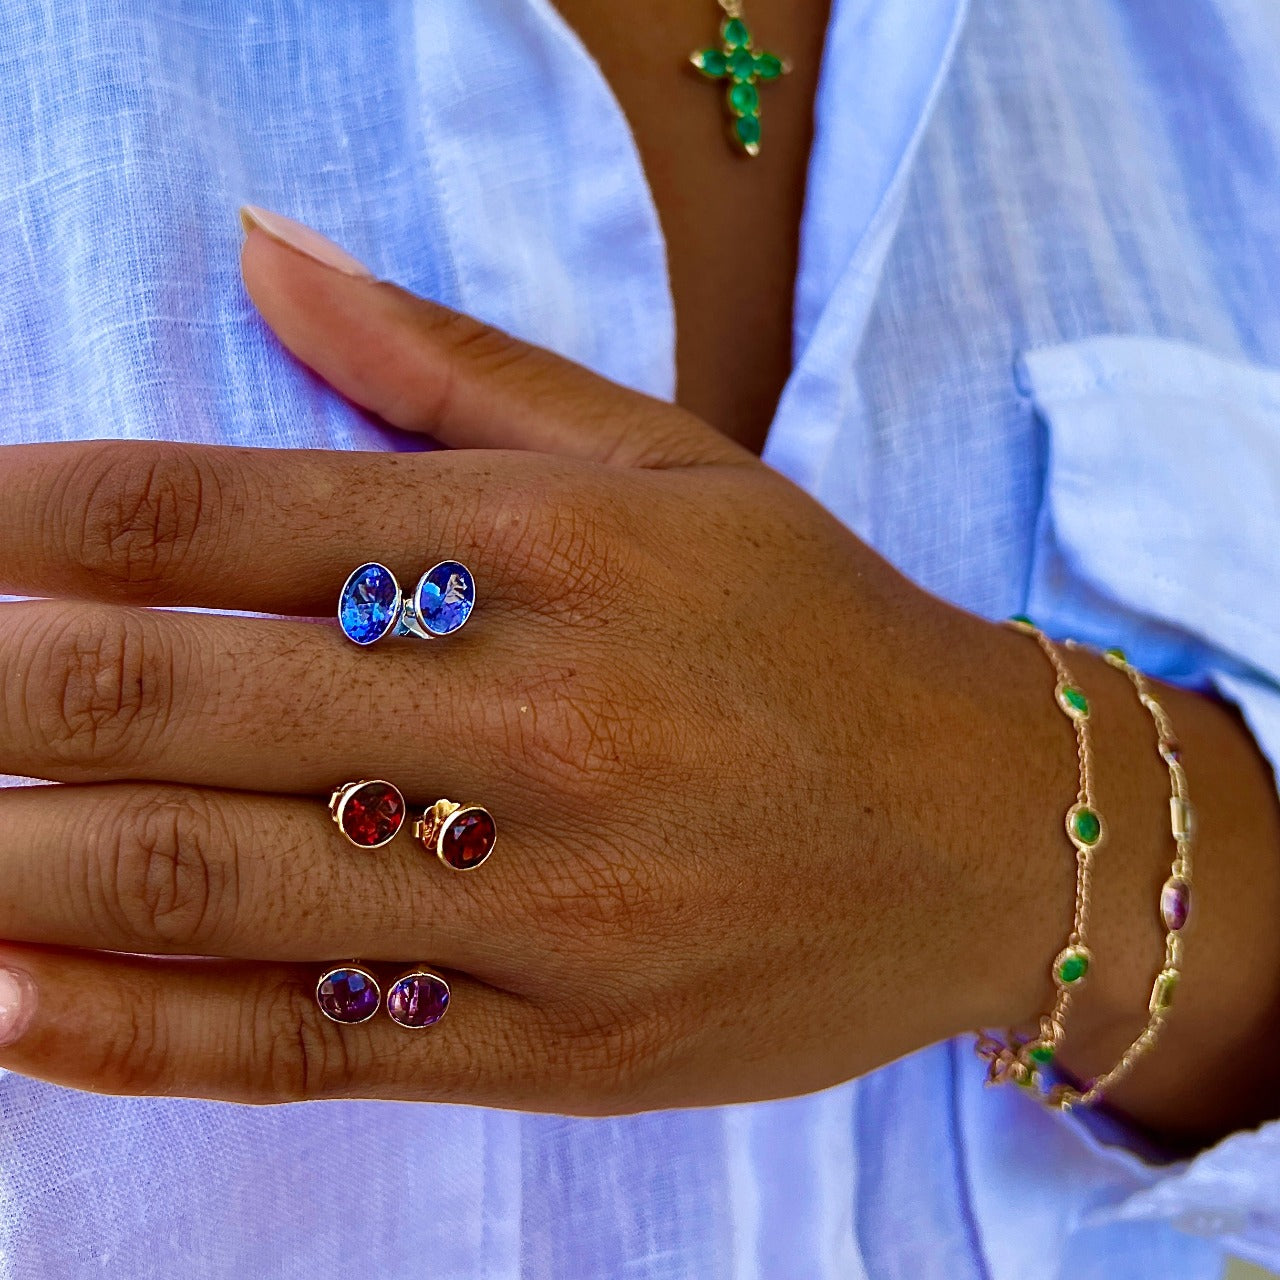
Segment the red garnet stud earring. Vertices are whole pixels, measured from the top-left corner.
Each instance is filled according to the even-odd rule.
[[[414,836],[428,853],[434,853],[447,866],[454,870],[465,871],[477,868],[490,856],[496,843],[496,824],[489,812],[480,805],[463,805],[441,798],[414,824]]]
[[[358,848],[370,850],[385,846],[399,833],[405,821],[406,809],[403,795],[394,785],[383,780],[363,780],[344,784],[336,789],[330,798],[329,807],[334,821],[346,839]]]

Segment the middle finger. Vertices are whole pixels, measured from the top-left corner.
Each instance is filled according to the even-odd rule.
[[[548,794],[581,744],[565,739],[576,721],[571,706],[589,693],[583,655],[560,660],[553,649],[555,629],[547,619],[468,630],[447,642],[447,655],[422,641],[392,641],[371,652],[350,646],[332,627],[311,623],[40,601],[0,605],[0,772],[66,782],[153,780],[263,792],[325,793],[341,782],[367,776],[389,777],[405,791],[525,810],[542,802],[563,809],[568,797]]]

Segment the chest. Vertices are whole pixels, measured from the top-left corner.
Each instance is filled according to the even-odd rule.
[[[792,303],[816,89],[827,17],[827,0],[755,0],[742,10],[755,49],[783,55],[791,69],[779,78],[755,81],[761,134],[758,156],[748,157],[729,135],[735,117],[726,99],[735,81],[701,76],[688,60],[692,50],[725,48],[721,30],[724,15],[713,0],[647,0],[630,22],[618,22],[616,10],[595,0],[556,0],[558,8],[599,63],[634,133],[665,235],[677,324],[677,400],[757,452],[761,448],[791,364]]]

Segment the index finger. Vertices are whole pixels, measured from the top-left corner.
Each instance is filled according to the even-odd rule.
[[[189,606],[315,617],[332,615],[342,583],[356,565],[379,560],[408,583],[441,559],[461,559],[478,575],[487,603],[511,595],[520,584],[493,531],[529,506],[538,486],[526,474],[538,464],[521,454],[525,478],[519,486],[495,474],[503,454],[447,453],[392,454],[238,448],[138,441],[9,445],[0,455],[0,593],[70,597],[142,605]]]

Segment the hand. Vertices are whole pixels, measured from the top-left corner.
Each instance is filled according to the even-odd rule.
[[[1006,866],[971,829],[979,789],[1021,823],[1029,775],[1068,787],[1071,749],[1046,709],[1044,763],[1013,770],[1027,737],[992,730],[1023,717],[984,674],[1025,642],[921,593],[796,488],[698,420],[392,287],[328,268],[253,230],[243,256],[249,292],[286,346],[347,396],[401,429],[432,434],[450,451],[368,455],[114,443],[11,447],[0,470],[0,586],[44,598],[0,611],[0,770],[66,783],[0,794],[1,956],[38,996],[0,1064],[85,1089],[267,1102],[333,1096],[435,1099],[588,1114],[757,1099],[829,1086],[927,1043],[1008,1013],[1007,963],[973,936],[1012,909]],[[430,563],[452,556],[475,571],[480,603],[466,631],[438,644],[391,640],[363,651],[323,624],[350,569],[377,558],[409,583]],[[484,870],[454,876],[402,835],[376,854],[351,849],[333,828],[323,799],[337,783],[387,777],[420,807],[444,796],[489,807],[502,835]],[[354,956],[391,975],[402,962],[427,961],[449,973],[454,1002],[439,1028],[410,1035],[383,1017],[352,1029],[325,1021],[312,996],[322,966]],[[140,606],[192,606],[283,615],[275,619],[158,611]],[[1044,674],[1027,656],[1033,698],[1048,708]]]

